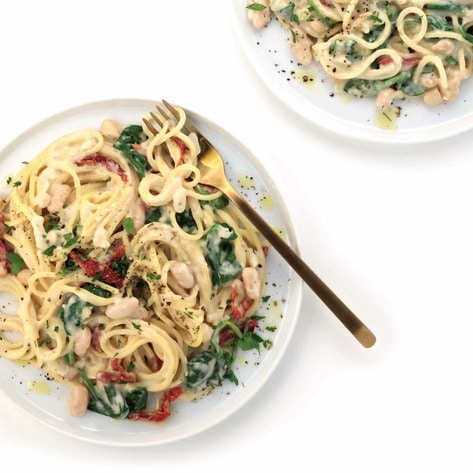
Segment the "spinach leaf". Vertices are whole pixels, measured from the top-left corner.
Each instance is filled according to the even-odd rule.
[[[197,355],[188,362],[186,375],[184,383],[187,387],[195,391],[199,391],[208,387],[218,387],[223,381],[226,369],[225,364],[225,359],[222,357],[218,358],[215,352],[207,350]]]
[[[405,81],[400,83],[398,88],[407,96],[417,96],[421,95],[426,91],[425,87],[419,84],[413,82],[412,77],[409,78],[409,79]]]
[[[159,222],[162,216],[162,211],[161,207],[150,207],[146,213],[145,220],[146,224],[154,222]]]
[[[64,359],[67,365],[70,366],[74,366],[75,362],[75,354],[73,350],[70,350],[65,356],[64,354]]]
[[[294,14],[294,10],[295,6],[294,2],[289,2],[287,6],[280,10],[279,10],[278,14],[283,18],[291,23],[294,23],[299,24],[299,20],[298,16]]]
[[[242,271],[242,267],[238,261],[231,245],[231,241],[237,238],[237,234],[231,226],[225,223],[216,223],[209,228],[206,234],[206,259],[211,268],[212,274],[212,283],[214,287],[219,287],[225,283],[233,279]]]
[[[428,28],[431,30],[450,31],[454,31],[451,18],[436,14],[427,13],[426,15]],[[421,23],[421,17],[417,16],[412,16],[404,19],[404,25],[415,25]]]
[[[245,8],[257,11],[261,11],[267,8],[266,5],[258,3],[252,3],[246,6],[248,7]]]
[[[376,25],[371,28],[369,32],[363,35],[363,39],[368,42],[373,43],[378,39],[383,32],[385,28],[381,25]]]
[[[373,81],[361,79],[350,79],[345,85],[344,90],[351,95],[358,97],[363,97],[376,96],[380,91],[390,87],[403,92],[407,96],[417,96],[421,95],[425,92],[426,88],[413,82],[413,78],[412,71],[402,71],[390,78],[382,80],[375,80]],[[425,72],[429,71],[428,67]]]
[[[145,155],[137,151],[133,147],[134,144],[139,144],[145,140],[146,136],[143,131],[143,128],[139,125],[131,125],[124,128],[121,133],[116,142],[113,146],[121,152],[134,168],[140,177],[143,178],[149,168],[149,164]]]
[[[146,408],[148,400],[148,391],[143,387],[136,387],[129,392],[126,396],[125,401],[128,407],[130,412],[138,412],[142,411]]]
[[[191,211],[187,209],[182,212],[175,214],[177,222],[184,232],[191,234],[197,229],[197,225]]]
[[[7,252],[5,256],[9,262],[10,263],[10,267],[11,273],[15,275],[19,273],[20,271],[26,267],[26,265],[24,261],[21,256],[15,253],[13,253]]]
[[[455,66],[458,66],[459,63],[457,58],[456,57],[451,55],[446,55],[444,59],[447,64]]]
[[[110,298],[111,296],[111,292],[100,287],[100,286],[89,283],[87,283],[82,286],[82,288],[92,293],[93,294],[103,298]]]
[[[473,35],[466,30],[462,25],[459,25],[459,31],[462,37],[467,41],[472,44],[473,44]]]
[[[130,265],[130,261],[125,253],[124,255],[116,259],[112,259],[109,264],[109,266],[112,270],[116,271],[119,276],[121,277],[125,277],[127,273],[128,269]]]
[[[123,419],[129,414],[129,408],[126,403],[125,396],[112,384],[98,382],[94,385],[82,369],[78,369],[79,373],[83,381],[89,392],[89,398],[88,409],[97,413],[117,419]]]
[[[245,351],[255,349],[259,351],[260,347],[265,341],[252,330],[249,330],[247,323],[242,330],[233,322],[227,320],[219,323],[215,328],[212,334],[209,349],[195,356],[188,362],[187,371],[184,381],[184,385],[192,390],[196,391],[210,387],[212,388],[221,385],[225,378],[238,385],[238,380],[233,371],[233,367],[238,349]],[[220,345],[219,340],[222,330],[228,330],[232,332],[234,336],[232,343],[224,348]]]
[[[362,55],[358,53],[356,48],[357,44],[353,39],[341,40],[337,39],[330,44],[329,51],[330,55],[338,55],[342,54],[346,56],[350,61],[357,61],[362,59]]]
[[[58,275],[63,277],[79,269],[80,269],[80,267],[76,261],[69,254],[67,257],[62,270],[58,271]]]
[[[71,294],[62,306],[60,310],[60,318],[62,321],[67,335],[72,335],[77,329],[81,327],[85,319],[90,315],[93,305],[74,294]]]
[[[437,11],[448,12],[452,13],[458,16],[464,16],[468,7],[466,4],[457,3],[450,0],[445,0],[447,1],[436,3],[428,3],[424,5],[424,9]]]
[[[428,14],[426,15],[428,27],[433,30],[448,31],[454,31],[453,26],[450,19],[440,15]],[[420,17],[419,20],[420,23]]]
[[[309,7],[309,11],[313,12],[318,19],[326,26],[329,28],[333,26],[338,21],[334,19],[324,15],[317,7],[314,2],[313,0],[308,0]]]
[[[359,98],[366,97],[376,96],[380,91],[390,87],[394,87],[410,78],[411,73],[407,71],[402,71],[389,79],[379,80],[353,79],[348,80],[344,87],[344,91],[351,95]]]
[[[226,195],[222,193],[221,196],[216,199],[210,200],[200,200],[201,205],[210,205],[214,209],[222,209],[229,205],[229,199]],[[195,188],[196,192],[203,195],[210,195],[211,193],[209,190],[198,184]]]

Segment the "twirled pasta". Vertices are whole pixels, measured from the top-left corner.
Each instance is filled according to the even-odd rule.
[[[143,125],[121,126],[110,120],[104,120],[100,131],[91,129],[71,133],[56,140],[24,167],[11,182],[10,192],[1,205],[0,262],[0,293],[11,293],[18,301],[18,310],[13,314],[0,311],[0,357],[28,362],[44,371],[47,376],[71,385],[70,410],[72,415],[82,415],[86,408],[112,417],[163,421],[169,414],[169,403],[176,399],[195,399],[227,378],[236,381],[231,368],[237,347],[256,348],[265,341],[257,334],[258,318],[254,318],[262,300],[266,277],[265,258],[267,247],[251,224],[218,190],[199,184],[198,155],[200,151],[196,137],[182,132],[186,114],[179,108],[181,117],[177,124],[165,117],[161,131],[155,136]],[[156,407],[149,407],[148,393],[156,394]]]
[[[440,0],[264,0],[259,2],[248,0],[248,18],[257,29],[265,27],[274,15],[283,27],[289,31],[289,40],[297,61],[304,66],[317,61],[339,90],[356,97],[377,96],[377,106],[384,107],[390,105],[397,99],[409,97],[421,97],[426,104],[435,105],[455,99],[459,93],[460,83],[472,75],[473,35],[468,31],[473,25],[473,5],[468,1]]]

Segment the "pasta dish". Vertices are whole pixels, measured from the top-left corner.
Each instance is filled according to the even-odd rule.
[[[318,63],[326,74],[333,80],[338,90],[355,97],[376,97],[377,106],[385,107],[402,98],[420,98],[428,105],[435,105],[456,99],[461,83],[472,74],[473,35],[469,30],[473,25],[473,4],[465,0],[295,0],[263,0],[256,2],[249,0],[247,7],[248,17],[253,26],[259,29],[264,28],[274,15],[288,33],[288,39],[297,62],[302,65]]]
[[[185,111],[178,108],[181,118],[177,123],[163,116],[164,125],[156,136],[142,124],[123,125],[106,118],[99,128],[76,131],[59,138],[23,167],[16,176],[8,179],[9,189],[0,206],[0,293],[13,294],[17,306],[13,313],[0,308],[0,357],[28,363],[44,372],[47,377],[70,385],[68,408],[71,416],[81,416],[88,410],[115,418],[161,422],[169,418],[172,401],[198,399],[227,380],[239,383],[233,368],[238,350],[258,350],[270,347],[270,341],[263,338],[258,312],[264,296],[267,245],[247,219],[215,188],[199,184],[198,157],[200,150],[196,136],[183,133]]]

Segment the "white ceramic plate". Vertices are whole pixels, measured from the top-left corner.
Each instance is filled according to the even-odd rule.
[[[318,65],[302,66],[297,64],[291,51],[288,34],[273,16],[268,26],[262,30],[256,30],[247,20],[246,0],[232,0],[232,21],[239,40],[247,57],[260,78],[276,97],[304,118],[321,127],[350,138],[389,143],[417,143],[433,141],[455,135],[470,129],[473,125],[473,77],[462,83],[460,93],[455,101],[429,108],[419,100],[401,101],[395,104],[401,107],[400,117],[391,122],[386,120],[376,108],[374,98],[348,99],[337,94],[331,81]],[[386,129],[386,123],[393,125],[396,129]],[[309,78],[308,82],[303,81],[304,76]]]
[[[263,337],[274,341],[271,350],[262,350],[261,355],[255,353],[242,353],[235,371],[240,385],[226,383],[208,396],[193,403],[173,403],[171,417],[162,424],[116,420],[90,412],[79,418],[69,416],[66,409],[67,389],[58,383],[47,381],[38,370],[0,358],[0,389],[15,403],[38,420],[67,435],[93,443],[117,446],[142,446],[168,443],[194,435],[207,429],[222,421],[243,406],[261,387],[272,373],[280,360],[292,335],[300,307],[301,293],[301,282],[277,253],[270,251],[268,258],[268,275],[267,294],[271,297],[258,312],[266,317],[261,327],[277,325],[277,332],[263,331]],[[156,102],[129,99],[119,99],[88,104],[64,112],[47,119],[26,131],[0,152],[0,175],[3,180],[21,167],[21,163],[32,159],[53,140],[69,132],[84,128],[99,128],[103,119],[112,118],[124,124],[139,123],[146,112],[153,109]],[[189,116],[222,153],[227,164],[228,176],[234,185],[253,205],[269,223],[282,230],[290,244],[296,245],[290,218],[276,189],[260,164],[243,145],[216,125],[194,113],[188,112]],[[253,177],[250,189],[247,176]]]

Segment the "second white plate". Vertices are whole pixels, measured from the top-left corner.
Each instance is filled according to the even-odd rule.
[[[425,106],[420,100],[407,100],[397,103],[402,108],[399,118],[387,117],[377,109],[373,98],[348,99],[337,94],[331,81],[318,65],[301,66],[296,63],[290,47],[288,34],[273,17],[268,26],[262,30],[256,30],[247,20],[246,0],[232,0],[231,15],[238,39],[248,59],[261,79],[271,92],[287,106],[309,121],[323,128],[350,138],[374,142],[395,143],[420,143],[438,140],[464,132],[473,127],[473,78],[468,79],[461,84],[460,93],[456,100],[434,107]]]

